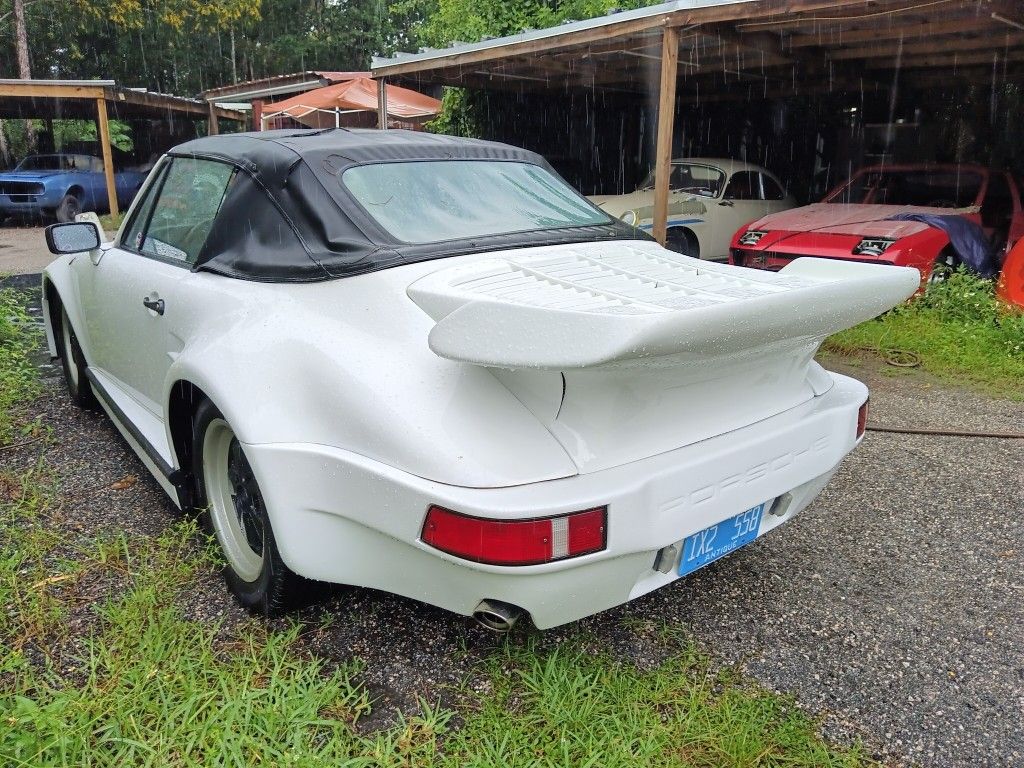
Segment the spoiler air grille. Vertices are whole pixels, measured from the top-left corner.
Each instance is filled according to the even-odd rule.
[[[642,314],[694,309],[779,293],[806,285],[807,281],[797,278],[776,277],[770,280],[730,273],[660,249],[629,246],[616,248],[613,253],[597,255],[590,249],[566,248],[553,255],[541,258],[505,256],[503,268],[453,281],[452,288],[467,294],[552,309],[592,312]]]

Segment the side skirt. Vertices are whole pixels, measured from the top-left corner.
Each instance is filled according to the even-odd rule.
[[[186,476],[181,470],[172,468],[159,452],[130,420],[90,368],[86,368],[86,375],[100,403],[127,442],[154,477],[180,509],[187,509],[190,503],[190,492]]]

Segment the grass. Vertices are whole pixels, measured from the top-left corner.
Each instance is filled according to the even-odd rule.
[[[1024,398],[1020,383],[1024,378],[1024,314],[1008,310],[996,300],[992,283],[960,271],[943,283],[930,287],[927,293],[877,318],[830,337],[823,346],[826,351],[849,355],[865,350],[884,355],[896,350],[911,353],[919,359],[921,368],[943,379],[973,386],[989,393],[1017,399]]]
[[[0,357],[5,432],[0,452],[28,428],[38,431],[37,444],[19,448],[19,466],[0,464],[0,766],[156,766],[172,768],[211,765],[388,766],[690,766],[849,766],[870,764],[859,749],[832,748],[819,737],[817,724],[786,698],[766,692],[716,664],[673,631],[654,641],[665,662],[646,670],[592,650],[595,643],[581,634],[547,648],[538,633],[514,636],[483,657],[475,685],[451,692],[455,703],[445,708],[423,701],[419,713],[396,713],[392,725],[368,734],[357,726],[374,704],[359,680],[359,660],[333,666],[309,653],[302,643],[303,624],[274,629],[254,618],[231,626],[195,617],[184,608],[218,565],[214,547],[185,519],[150,538],[116,529],[73,535],[64,524],[63,496],[46,457],[48,434],[33,423],[31,402],[40,390],[29,363],[38,335],[18,312],[19,296],[4,292]]]
[[[35,367],[32,361],[32,353],[39,342],[39,335],[26,311],[21,294],[11,289],[0,289],[0,443],[10,442],[18,414],[22,412],[22,408],[40,389]]]
[[[99,218],[101,225],[104,231],[112,233],[118,230],[124,218],[124,211],[116,215],[108,214],[100,215]]]
[[[857,766],[868,762],[858,749],[836,752],[821,742],[811,721],[789,700],[753,687],[728,670],[717,672],[706,657],[671,631],[662,639],[672,650],[668,661],[647,672],[591,649],[580,638],[554,651],[540,652],[531,642],[520,648],[507,647],[504,654],[489,661],[493,689],[476,700],[476,709],[463,727],[444,742],[450,765],[491,766],[598,766],[608,768],[647,766],[722,768],[734,766]]]

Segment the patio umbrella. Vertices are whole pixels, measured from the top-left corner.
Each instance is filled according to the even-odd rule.
[[[376,113],[378,108],[377,82],[369,78],[362,77],[298,94],[290,99],[267,106],[264,119],[287,116],[310,127],[322,128],[365,123],[366,119],[352,120],[361,113]],[[386,85],[387,110],[389,119],[410,123],[424,122],[437,115],[441,107],[440,101],[419,92],[392,85]]]

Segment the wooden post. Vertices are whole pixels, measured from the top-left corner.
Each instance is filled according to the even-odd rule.
[[[655,194],[653,218],[653,235],[660,244],[665,245],[667,233],[667,215],[672,154],[679,40],[679,31],[677,27],[666,26],[663,31],[656,144],[656,153]]]
[[[112,216],[117,216],[119,212],[114,172],[107,110],[105,97],[96,98],[100,144],[102,154],[108,199],[109,211]]]
[[[212,101],[208,101],[208,135],[212,136],[219,134],[219,127],[217,113],[217,108],[215,102],[211,100]]]
[[[252,131],[260,131],[264,130],[264,126],[262,116],[264,103],[260,98],[252,101]]]
[[[382,78],[377,81],[378,89],[378,128],[382,130],[386,130],[388,126],[387,121],[387,102],[386,81]]]

